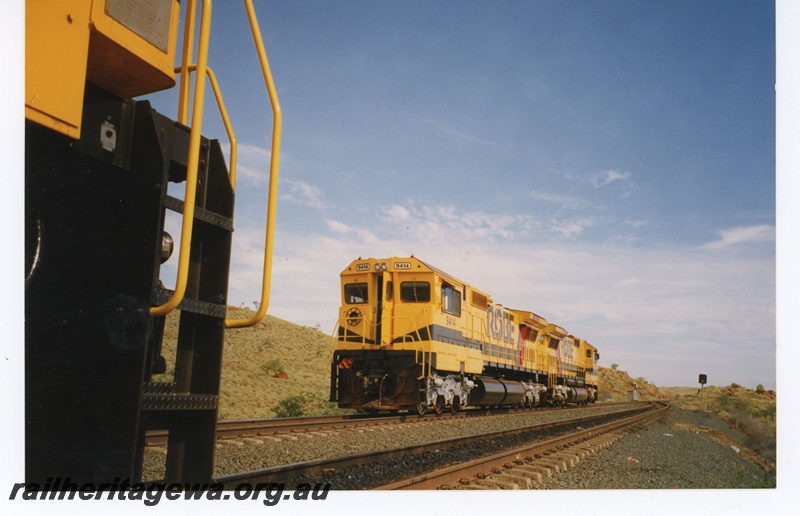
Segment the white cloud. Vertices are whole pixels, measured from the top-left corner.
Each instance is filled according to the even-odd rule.
[[[468,132],[432,118],[424,117],[422,121],[445,134],[467,143],[475,143],[492,147],[498,147],[499,145],[492,141],[484,139],[469,133]]]
[[[408,209],[402,206],[398,205],[394,205],[390,207],[383,210],[386,216],[386,221],[391,223],[394,222],[401,222],[409,219],[410,213]]]
[[[585,204],[585,202],[577,197],[543,192],[530,192],[529,197],[534,200],[553,204],[557,204],[567,208],[576,208]]]
[[[775,240],[775,228],[770,225],[759,225],[755,226],[744,226],[721,230],[718,231],[719,239],[705,244],[701,248],[712,250],[716,250],[725,249],[734,246],[755,243],[771,242]]]
[[[463,211],[453,205],[417,206],[412,203],[409,207],[394,205],[383,210],[382,220],[385,224],[397,225],[397,230],[411,231],[423,242],[429,242],[436,245],[464,241],[468,241],[484,243],[534,240],[541,241],[549,241],[555,236],[562,239],[570,239],[579,236],[587,229],[597,224],[597,220],[593,217],[544,218],[529,214],[501,214],[478,211]]]
[[[551,236],[558,227],[566,237],[583,231],[594,222],[588,218],[551,225],[526,216],[463,211],[452,206],[394,205],[384,210],[378,226],[366,228],[327,218],[315,233],[299,235],[280,227],[277,233],[271,314],[304,325],[333,328],[339,310],[339,273],[356,257],[416,256],[491,294],[496,301],[507,306],[531,310],[599,346],[603,366],[615,362],[635,376],[642,376],[660,385],[692,383],[698,372],[706,372],[716,385],[761,383],[770,388],[775,384],[775,308],[774,255],[738,252],[734,245],[724,255],[711,248],[646,248],[613,241],[593,245]],[[231,284],[231,304],[249,303],[259,295],[261,234],[236,231],[243,244],[236,249]],[[755,333],[740,328],[759,328]]]
[[[630,180],[631,174],[630,172],[622,172],[614,170],[607,170],[591,176],[589,180],[591,184],[597,188],[602,188],[616,181],[621,181],[626,184],[633,184]]]
[[[315,186],[303,181],[284,178],[280,180],[283,187],[280,190],[280,199],[300,204],[312,208],[321,210],[329,208],[330,204],[324,200],[324,192]]]
[[[335,220],[326,220],[325,222],[329,229],[335,233],[344,235],[352,231],[352,229],[343,223]]]
[[[362,241],[368,243],[377,241],[378,239],[373,232],[364,228],[355,226],[349,226],[339,221],[331,219],[326,219],[324,222],[328,228],[328,229],[337,234],[343,235],[354,234],[358,236]]]
[[[573,238],[581,234],[586,229],[596,224],[596,222],[593,218],[586,217],[582,218],[578,218],[565,220],[553,220],[551,226],[551,231],[559,234],[565,239]]]
[[[257,185],[268,182],[269,178],[270,168],[271,151],[251,144],[241,143],[237,144],[236,168],[237,186],[240,186],[242,181],[252,185]],[[226,142],[221,142],[221,147],[230,167],[230,144]],[[285,157],[282,153],[281,158],[281,162],[285,161]]]
[[[626,171],[606,170],[589,176],[588,181],[594,188],[599,189],[608,187],[614,183],[621,192],[622,198],[628,198],[632,193],[634,188],[634,184],[631,173]]]

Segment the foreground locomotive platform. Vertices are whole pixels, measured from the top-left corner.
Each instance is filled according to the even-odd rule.
[[[533,485],[534,489],[710,489],[774,488],[776,484],[774,467],[747,449],[740,441],[740,437],[715,415],[708,412],[678,409],[673,407],[662,419],[636,432],[624,436],[612,446],[599,452],[588,460],[582,461],[576,466]]]

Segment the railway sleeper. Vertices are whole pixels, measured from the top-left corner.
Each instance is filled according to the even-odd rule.
[[[548,457],[546,458],[538,459],[536,463],[552,468],[554,473],[559,473],[565,471],[567,467],[567,463],[564,461],[557,458],[552,458]]]
[[[514,480],[505,478],[505,474],[494,474],[481,479],[475,479],[473,483],[486,488],[508,490],[516,490],[520,489],[519,485]]]
[[[542,482],[544,478],[552,476],[552,473],[549,469],[532,465],[526,465],[518,465],[513,467],[513,471],[517,472],[525,477],[530,478],[538,482]]]
[[[592,450],[587,447],[584,447],[580,445],[575,445],[568,450],[568,451],[577,455],[580,459],[584,459],[594,453]]]
[[[461,490],[492,489],[531,489],[534,482],[541,482],[545,479],[577,465],[580,460],[609,447],[621,438],[625,434],[617,433],[607,433],[570,446],[554,449],[532,459],[526,459],[525,464],[515,464],[503,470],[495,470],[489,475],[478,475],[467,483],[463,481],[458,485],[450,488]]]
[[[561,452],[551,455],[550,457],[555,459],[560,460],[566,463],[568,467],[574,467],[579,462],[580,458],[573,454],[566,452]]]
[[[513,469],[505,470],[492,478],[498,479],[499,478],[515,485],[517,489],[532,489],[534,484],[533,479],[530,477],[525,475],[520,471],[516,471]]]

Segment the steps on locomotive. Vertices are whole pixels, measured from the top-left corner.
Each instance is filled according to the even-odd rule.
[[[187,410],[213,410],[217,409],[219,396],[206,394],[195,394],[178,392],[176,383],[157,382],[148,382],[144,384],[141,403],[141,409],[152,411]]]

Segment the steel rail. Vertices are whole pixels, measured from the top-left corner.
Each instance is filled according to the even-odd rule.
[[[500,473],[505,470],[511,470],[516,465],[523,465],[527,463],[533,463],[536,459],[567,450],[571,446],[578,445],[592,438],[626,427],[661,417],[670,406],[664,403],[661,408],[623,419],[555,438],[510,450],[446,468],[382,486],[376,490],[426,490],[446,488],[456,485],[468,483],[472,477],[484,477],[492,473]]]
[[[272,467],[259,470],[223,475],[215,478],[215,482],[221,483],[227,487],[235,487],[243,482],[256,483],[279,482],[288,482],[300,476],[309,477],[321,474],[329,470],[339,470],[421,454],[434,450],[461,446],[470,443],[527,433],[586,423],[593,419],[647,411],[652,408],[652,404],[608,414],[585,416],[573,419],[489,433],[471,435],[429,442],[421,445],[412,445],[331,458],[320,459]],[[414,417],[408,419],[417,420],[421,418]]]
[[[444,414],[438,418],[434,415],[423,417],[413,414],[391,415],[381,415],[359,414],[269,419],[232,421],[219,421],[217,428],[217,439],[228,439],[308,432],[329,429],[384,425],[408,422],[422,422],[438,420],[455,417],[468,417],[468,413],[463,412],[456,415]],[[158,446],[166,444],[168,436],[167,430],[154,430],[146,432],[146,442],[148,446]]]
[[[231,439],[316,431],[330,429],[420,422],[431,422],[457,418],[512,414],[543,410],[556,410],[556,408],[542,409],[543,408],[525,409],[508,408],[498,409],[488,409],[472,408],[453,414],[448,412],[438,415],[431,413],[421,416],[415,413],[401,414],[352,414],[325,416],[314,416],[245,420],[235,420],[219,421],[217,428],[217,439]],[[145,433],[146,446],[162,446],[167,444],[168,436],[167,430],[150,430]],[[599,408],[628,405],[628,402],[614,402],[593,406]],[[581,407],[557,408],[564,410],[581,410]]]

